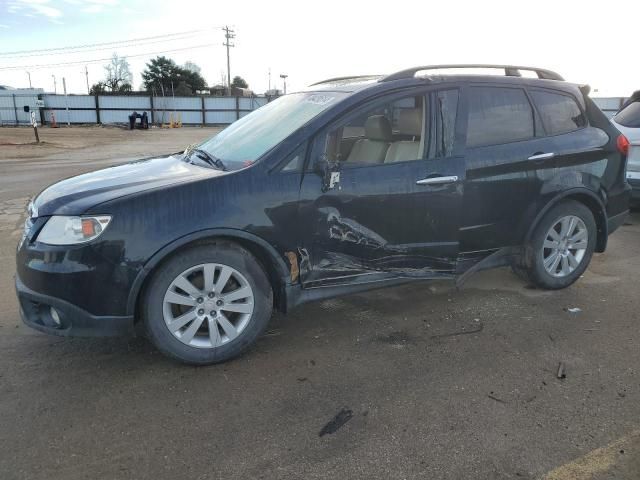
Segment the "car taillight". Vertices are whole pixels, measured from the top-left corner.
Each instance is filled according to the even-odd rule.
[[[630,143],[626,136],[622,134],[620,134],[617,138],[617,147],[620,153],[626,156],[629,152]]]

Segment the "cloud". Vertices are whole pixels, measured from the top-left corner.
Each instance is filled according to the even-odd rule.
[[[7,11],[10,13],[21,13],[25,15],[33,14],[43,16],[53,20],[59,19],[63,14],[61,10],[50,5],[49,6],[50,0],[14,0],[8,3]]]
[[[5,24],[0,24],[0,29],[6,29],[10,28],[9,25]]]
[[[104,5],[97,4],[93,4],[86,7],[82,8],[82,12],[87,13],[99,13],[103,11],[104,9]]]

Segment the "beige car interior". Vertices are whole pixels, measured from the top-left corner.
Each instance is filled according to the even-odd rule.
[[[365,138],[357,140],[353,146],[346,161],[353,163],[383,163],[389,147],[393,139],[392,128],[387,118],[383,115],[374,115],[367,118],[364,128]]]
[[[422,121],[422,109],[414,108],[416,109],[405,109],[399,111],[398,124],[398,130],[400,134],[413,137],[411,140],[401,140],[393,142],[387,151],[384,162],[389,163],[402,161],[413,160],[421,158],[420,150],[421,145]]]
[[[424,141],[422,133],[424,121],[424,108],[403,108],[398,111],[397,124],[397,130],[394,131],[388,118],[384,115],[371,115],[366,119],[364,127],[364,138],[358,139],[354,144],[346,160],[347,163],[392,163],[420,159],[424,150]]]

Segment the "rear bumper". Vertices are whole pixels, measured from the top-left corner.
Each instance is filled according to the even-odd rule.
[[[15,277],[15,285],[20,307],[21,316],[25,324],[30,327],[45,333],[61,336],[111,336],[134,335],[134,321],[133,316],[94,316],[79,307],[60,299],[35,292],[24,285],[18,276]],[[52,315],[52,307],[57,313],[58,323]]]

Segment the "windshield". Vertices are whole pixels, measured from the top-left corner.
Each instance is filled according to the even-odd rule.
[[[302,92],[283,96],[256,110],[230,125],[214,137],[200,144],[197,148],[206,152],[212,157],[220,160],[228,170],[234,170],[248,166],[310,120],[346,96],[346,93],[336,92]]]

